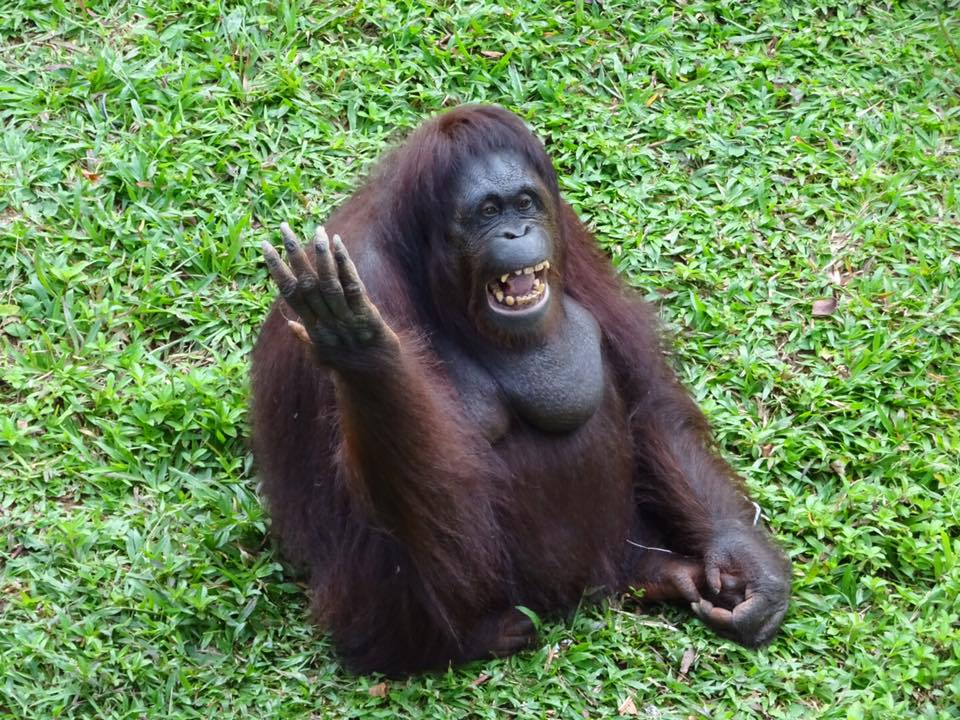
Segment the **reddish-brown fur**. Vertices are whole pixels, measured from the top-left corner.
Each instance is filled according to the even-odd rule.
[[[317,617],[332,634],[339,655],[351,669],[395,674],[437,668],[483,654],[482,636],[489,624],[518,604],[546,614],[571,611],[590,587],[615,592],[638,583],[654,598],[673,596],[658,585],[666,555],[641,551],[627,541],[665,547],[699,559],[723,522],[752,522],[754,511],[733,472],[711,451],[707,424],[664,360],[651,310],[619,282],[610,264],[569,206],[561,203],[559,238],[564,254],[560,274],[565,292],[593,313],[602,330],[607,382],[603,405],[585,425],[568,434],[547,434],[513,418],[506,436],[491,445],[460,401],[449,369],[480,340],[460,299],[442,295],[461,271],[444,246],[449,190],[466,158],[504,148],[523,154],[555,194],[556,174],[542,148],[516,117],[495,107],[463,107],[429,121],[383,160],[369,181],[328,220],[327,230],[343,236],[372,300],[402,343],[399,357],[372,357],[368,366],[337,374],[317,367],[286,325],[293,312],[280,301],[272,308],[254,352],[253,445],[276,536],[287,556],[307,570]]]

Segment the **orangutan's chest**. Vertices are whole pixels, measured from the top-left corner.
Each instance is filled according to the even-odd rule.
[[[460,357],[450,364],[451,375],[466,413],[480,426],[485,435],[493,444],[509,431],[512,418],[517,417],[537,429],[553,433],[569,432],[581,426],[593,416],[603,399],[605,378],[600,329],[591,314],[572,300],[564,299],[565,319],[549,341],[535,348],[518,351],[496,350],[477,358]]]

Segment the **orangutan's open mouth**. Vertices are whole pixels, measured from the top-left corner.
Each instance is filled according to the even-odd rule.
[[[517,269],[502,275],[497,279],[488,284],[487,289],[491,305],[495,310],[513,312],[529,309],[542,303],[548,295],[549,291],[546,279],[547,272],[550,267],[549,261],[544,261],[535,265]]]

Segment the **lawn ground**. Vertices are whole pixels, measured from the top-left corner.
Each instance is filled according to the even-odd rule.
[[[960,716],[960,140],[960,10],[951,2],[649,1],[482,3],[272,0],[4,0],[0,16],[0,718],[47,718],[636,717],[647,718],[947,718]],[[563,192],[593,228],[625,278],[655,303],[676,341],[676,365],[713,422],[722,450],[744,476],[794,563],[795,600],[780,636],[768,649],[753,653],[718,639],[682,611],[614,602],[544,626],[541,646],[520,656],[388,685],[339,671],[326,639],[306,623],[304,596],[270,547],[246,441],[248,352],[272,295],[256,246],[284,219],[308,229],[348,195],[373,158],[426,115],[462,101],[498,102],[520,113],[545,141],[561,173]]]

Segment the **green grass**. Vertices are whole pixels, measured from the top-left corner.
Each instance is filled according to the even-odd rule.
[[[274,0],[4,0],[0,13],[0,667],[0,718],[611,717],[628,698],[645,718],[944,718],[960,716],[960,17],[950,2],[644,1],[488,3]],[[286,218],[299,227],[323,220],[382,150],[431,113],[462,101],[498,102],[520,113],[548,144],[568,198],[592,225],[624,276],[655,302],[676,338],[677,366],[712,420],[725,453],[742,473],[794,561],[795,600],[778,640],[755,653],[720,640],[681,611],[615,602],[545,626],[541,647],[517,657],[391,684],[385,698],[369,692],[380,679],[351,677],[338,668],[326,639],[306,623],[304,595],[270,547],[246,441],[248,352],[273,294],[256,248]],[[835,297],[833,315],[813,318],[813,301]]]

